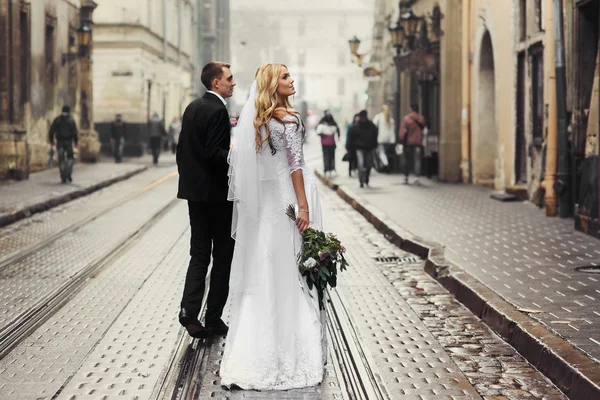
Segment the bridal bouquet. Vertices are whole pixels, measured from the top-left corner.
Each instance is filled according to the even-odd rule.
[[[298,255],[298,260],[300,273],[304,276],[310,289],[316,286],[318,294],[319,307],[322,311],[324,307],[323,301],[324,297],[324,292],[328,285],[335,288],[337,284],[337,277],[338,267],[340,271],[346,270],[348,263],[344,256],[346,249],[342,245],[338,238],[333,234],[326,234],[313,228],[309,228],[302,234],[303,240],[302,250]],[[286,210],[286,214],[292,221],[296,221],[296,214],[294,206],[290,205]]]

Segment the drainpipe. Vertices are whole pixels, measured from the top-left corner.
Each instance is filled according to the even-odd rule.
[[[178,3],[178,63],[181,64],[181,55],[182,51],[181,47],[182,43],[182,0],[179,0]]]
[[[461,166],[463,183],[472,183],[471,144],[471,122],[470,118],[471,98],[471,65],[472,61],[471,42],[471,0],[462,0],[462,24],[463,28],[462,33],[462,88],[461,93],[462,101],[461,124],[461,151],[462,157]]]
[[[566,83],[564,37],[563,14],[562,0],[553,0],[553,12],[555,16],[554,23],[555,64],[556,78],[557,108],[558,131],[557,135],[558,147],[558,158],[557,173],[555,187],[556,193],[559,197],[559,212],[561,218],[566,218],[572,216],[573,206],[571,194],[569,148],[567,126],[566,103],[567,92]]]
[[[557,166],[558,143],[557,128],[557,98],[554,59],[554,40],[553,25],[554,21],[553,14],[552,0],[545,0],[546,19],[545,24],[544,65],[544,73],[545,77],[544,88],[546,95],[547,123],[546,158],[546,165],[545,178],[541,185],[545,190],[544,203],[547,216],[557,216],[557,202],[555,189]]]
[[[168,48],[168,19],[167,4],[167,0],[163,0],[163,59],[165,63],[167,62]]]

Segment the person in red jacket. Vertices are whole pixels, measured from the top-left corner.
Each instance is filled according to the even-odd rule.
[[[403,145],[404,149],[404,168],[405,178],[404,183],[408,185],[411,164],[414,168],[415,179],[414,184],[420,185],[421,164],[424,138],[423,131],[426,125],[425,118],[419,114],[419,108],[417,104],[411,105],[412,112],[406,115],[402,120],[399,133],[399,143]]]

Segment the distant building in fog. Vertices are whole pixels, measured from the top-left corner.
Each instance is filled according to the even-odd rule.
[[[245,102],[248,88],[253,79],[257,67],[264,62],[283,62],[288,66],[292,75],[297,81],[297,93],[294,103],[297,108],[301,108],[304,102],[308,108],[320,113],[325,109],[330,109],[339,123],[348,122],[356,112],[365,106],[367,82],[362,78],[362,71],[351,59],[348,40],[356,34],[363,42],[359,54],[368,51],[373,24],[374,12],[374,0],[292,0],[283,2],[279,0],[233,0],[231,4],[232,32],[232,53],[233,71],[238,83],[238,90],[234,98],[238,109]]]
[[[202,66],[210,61],[218,61],[231,62],[230,38],[231,34],[230,21],[230,0],[198,0],[198,10],[199,20],[203,22],[199,27],[199,36],[202,43],[201,47],[199,63]],[[195,75],[195,88],[198,95],[204,92],[205,90],[200,81],[200,73]]]
[[[146,147],[147,139],[146,124],[151,114],[157,112],[161,118],[168,122],[175,116],[179,115],[190,100],[193,93],[192,82],[198,68],[197,0],[142,0],[136,1],[102,0],[95,13],[94,40],[94,113],[96,128],[100,135],[104,151],[109,149],[109,125],[116,113],[121,113],[128,124],[128,133],[125,154],[141,155]]]

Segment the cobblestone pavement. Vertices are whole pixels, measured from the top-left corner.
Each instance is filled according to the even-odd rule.
[[[422,178],[422,186],[404,185],[402,175],[385,175],[373,173],[370,188],[359,189],[357,177],[348,178],[348,164],[338,161],[339,174],[332,181],[364,206],[377,208],[387,218],[417,237],[444,245],[446,259],[462,268],[518,308],[540,310],[531,316],[544,324],[598,362],[600,358],[600,313],[593,308],[600,297],[600,276],[576,271],[576,267],[600,264],[600,240],[574,230],[572,219],[549,218],[532,204],[527,202],[499,202],[490,198],[491,190],[470,185],[442,184]],[[313,164],[317,169],[322,170],[321,162]],[[338,151],[339,159],[344,154]]]
[[[54,168],[31,174],[29,179],[16,182],[1,182],[0,187],[0,226],[6,225],[35,213],[43,211],[77,197],[80,197],[98,189],[127,178],[147,168],[150,161],[148,157],[142,157],[129,163],[119,163],[104,162],[93,164],[75,164],[73,172],[73,183],[61,184],[58,172],[58,168]],[[164,158],[162,165],[174,164],[174,156],[167,154]]]
[[[390,399],[564,399],[563,395],[540,374],[458,303],[423,271],[423,262],[392,246],[368,222],[323,185],[321,190],[326,229],[337,233],[348,249],[349,270],[342,274],[337,292],[356,336],[356,345],[364,349],[364,360],[373,372],[376,381]],[[177,321],[177,312],[188,259],[189,230],[185,202],[179,202],[95,276],[58,311],[0,361],[0,399],[66,399],[153,398],[183,333]],[[0,271],[1,316],[17,312],[61,280],[122,241],[126,231],[134,231],[174,198],[175,180],[171,179],[94,220],[44,249],[27,261]],[[345,399],[342,376],[331,351],[325,384],[318,387],[286,392],[222,391],[216,374],[222,353],[223,341],[216,341],[209,350],[200,398],[261,399]],[[60,213],[50,213],[35,224],[23,224],[12,233],[17,234],[48,224],[65,213],[84,218],[86,211],[109,205],[113,195],[126,193],[108,188],[87,199],[71,203]],[[166,168],[155,176],[149,171],[127,182],[143,187],[171,169]],[[135,186],[123,185],[124,192],[133,191]],[[61,228],[46,228],[49,233]]]

